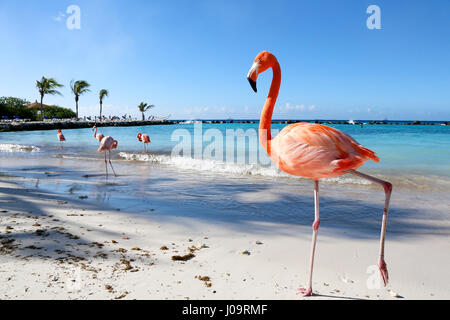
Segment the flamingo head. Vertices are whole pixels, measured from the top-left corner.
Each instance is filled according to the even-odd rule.
[[[142,135],[143,134],[139,133],[137,135],[138,140],[141,142],[142,142]]]
[[[256,82],[259,74],[263,73],[265,71],[272,66],[272,64],[276,59],[274,55],[266,51],[261,51],[256,57],[253,64],[248,73],[247,78],[252,88],[256,93],[257,91]]]

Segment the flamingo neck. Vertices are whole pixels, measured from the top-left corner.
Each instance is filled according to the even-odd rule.
[[[97,138],[97,127],[95,127],[94,138]]]
[[[261,144],[267,152],[270,157],[271,154],[271,145],[270,143],[272,139],[271,134],[271,124],[273,112],[274,107],[277,99],[280,86],[281,82],[281,71],[280,66],[275,57],[272,63],[273,77],[271,85],[268,96],[265,102],[261,115],[259,129],[259,139]]]

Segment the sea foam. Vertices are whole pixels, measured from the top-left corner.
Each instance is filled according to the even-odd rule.
[[[31,146],[15,144],[0,144],[0,151],[3,152],[36,152],[40,151],[40,148],[36,146]]]
[[[290,175],[280,170],[274,166],[263,166],[256,164],[247,164],[229,163],[212,159],[197,159],[189,157],[176,156],[172,157],[169,155],[142,154],[136,153],[120,152],[119,156],[128,161],[135,161],[150,162],[156,164],[168,165],[183,170],[200,171],[206,173],[227,174],[251,176],[256,176],[280,178],[303,179],[303,178]],[[327,179],[322,179],[324,181],[347,184],[371,184],[371,182],[366,180],[345,176]]]

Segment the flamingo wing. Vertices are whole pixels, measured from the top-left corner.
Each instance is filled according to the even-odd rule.
[[[65,137],[64,136],[60,131],[57,135],[60,141],[65,141]]]
[[[98,148],[98,152],[101,152],[107,150],[111,150],[113,146],[114,142],[114,139],[110,136],[105,136],[100,142],[100,147]]]
[[[344,174],[343,170],[348,169],[357,169],[367,160],[379,161],[376,153],[362,146],[358,142],[348,135],[336,129],[324,125],[307,123],[296,123],[285,128],[272,140],[271,147],[271,157],[281,170],[293,175],[308,177],[315,179],[338,176]]]
[[[147,134],[143,134],[142,136],[142,140],[146,143],[150,143],[150,139],[148,135]]]

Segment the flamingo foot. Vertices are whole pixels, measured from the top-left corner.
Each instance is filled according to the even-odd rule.
[[[297,293],[298,294],[296,295],[301,294],[306,297],[308,296],[312,296],[313,295],[312,290],[312,288],[307,289],[305,288],[299,288]]]
[[[381,278],[383,279],[384,285],[385,286],[387,286],[389,279],[387,267],[386,263],[382,257],[379,261],[378,267],[379,267]]]

